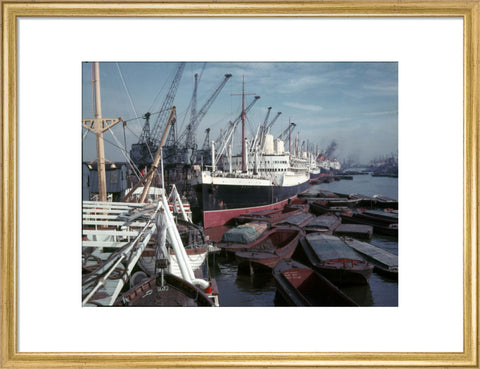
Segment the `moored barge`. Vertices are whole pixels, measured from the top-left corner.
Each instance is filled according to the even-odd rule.
[[[374,266],[366,261],[363,257],[347,245],[344,240],[337,237],[318,233],[312,233],[306,235],[300,242],[301,248],[306,258],[313,268],[337,285],[360,284],[367,284],[372,273]]]
[[[357,306],[359,305],[347,296],[325,277],[319,273],[304,265],[291,259],[283,259],[273,268],[273,275],[277,288],[276,301],[289,306]]]

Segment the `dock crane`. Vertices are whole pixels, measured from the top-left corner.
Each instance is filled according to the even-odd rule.
[[[177,163],[178,157],[178,150],[176,130],[176,122],[174,119],[171,124],[167,139],[164,147],[163,148],[163,159],[165,164]]]
[[[288,137],[289,133],[291,133],[294,129],[296,126],[296,124],[292,122],[289,125],[277,138],[278,139],[285,141]],[[291,129],[290,131],[290,127],[291,125]]]
[[[196,109],[197,105],[197,101],[198,81],[198,76],[197,72],[194,76],[194,87],[192,95],[191,106],[190,122],[188,126],[187,125],[187,130],[191,128],[194,124],[197,117],[197,113]]]
[[[200,163],[202,166],[205,165],[211,165],[211,156],[210,137],[210,133],[211,129],[207,128],[205,131],[205,138],[203,142],[203,144],[201,148],[197,153],[198,157],[200,157]]]
[[[273,125],[282,113],[283,112],[277,112],[277,114],[267,126],[266,125],[265,132],[266,134],[270,133],[270,130]]]
[[[214,141],[218,144],[222,145],[229,133],[232,127],[236,126],[240,121],[242,116],[241,112],[238,117],[232,122],[233,121],[230,121],[227,127],[222,134],[222,130],[218,138]],[[248,113],[259,99],[260,99],[260,96],[254,96],[254,98],[245,109],[245,113]]]
[[[281,112],[277,112],[277,115],[272,119],[270,123],[266,124],[266,123],[263,124],[260,133],[259,146],[262,147],[263,147],[265,139],[265,135],[270,133],[270,130],[273,125],[282,113]]]
[[[263,126],[266,126],[268,121],[268,120],[272,107],[268,107],[268,110],[265,118],[263,124]]]
[[[139,140],[137,144],[133,144],[130,153],[130,157],[137,166],[150,166],[153,162],[153,153],[157,151],[160,141],[160,133],[164,131],[164,127],[168,116],[169,116],[173,103],[186,63],[182,62],[178,66],[176,73],[173,79],[165,99],[158,114],[155,124],[151,130],[150,127],[150,121],[151,113],[147,113],[144,115],[145,123]]]
[[[263,140],[265,131],[265,127],[267,126],[269,116],[271,112],[272,107],[268,107],[266,116],[262,125],[260,125],[258,129],[254,139],[251,144],[251,151],[252,149],[253,151],[257,144],[260,146],[264,145],[263,144]]]
[[[179,136],[179,143],[185,138],[184,146],[183,149],[185,153],[192,149],[192,154],[190,158],[191,163],[195,162],[196,141],[195,134],[196,130],[208,111],[219,94],[227,82],[232,76],[231,74],[225,74],[223,80],[217,87],[212,94],[207,100],[197,114],[191,118],[190,122],[184,132]]]
[[[268,123],[268,120],[272,107],[268,107],[268,110],[264,121],[262,125],[260,125],[254,140],[252,141],[250,149],[253,150],[258,145],[259,147],[263,147],[265,139],[265,135],[269,133],[271,128],[275,122],[282,113],[277,111],[277,115],[272,119],[270,123]]]
[[[210,146],[210,128],[207,128],[205,131],[206,134],[205,137],[202,147],[202,151],[208,151]]]
[[[215,163],[218,163],[226,148],[228,144],[231,140],[238,124],[242,118],[242,112],[233,122],[229,122],[228,126],[224,133],[219,136],[221,137],[214,142],[220,143],[220,148],[215,158]],[[254,99],[250,103],[245,109],[245,114],[248,113],[255,104],[260,98],[260,96],[254,96]]]

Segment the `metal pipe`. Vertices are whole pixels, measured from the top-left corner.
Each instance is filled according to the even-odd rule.
[[[160,158],[161,168],[161,173],[162,187],[163,191],[165,191],[164,184],[164,175],[163,158],[163,148],[161,148]]]
[[[242,95],[242,111],[241,115],[242,125],[242,172],[246,172],[246,166],[245,168],[246,163],[246,159],[245,157],[246,153],[245,146],[245,120],[246,116],[245,107],[245,103],[244,82],[244,78],[243,76]]]
[[[181,199],[177,189],[175,185],[173,185],[173,187],[172,192],[175,199],[175,203],[178,202],[178,205],[182,214],[184,220],[186,221],[190,221],[186,213]],[[176,211],[176,208],[175,209]]]
[[[209,282],[202,279],[196,279],[195,277],[186,252],[182,242],[176,226],[174,222],[173,217],[170,211],[164,194],[162,194],[162,201],[163,205],[166,210],[165,214],[167,222],[167,228],[169,233],[172,246],[177,257],[182,274],[183,277],[192,284],[197,285],[204,289],[210,286]]]
[[[229,145],[228,153],[229,169],[229,173],[232,173],[232,145]]]
[[[170,212],[168,204],[164,195],[162,195],[162,203],[165,209],[165,213],[167,228],[172,246],[176,255],[183,278],[190,282],[194,279],[193,271],[192,271],[184,248],[182,243],[172,216]]]
[[[94,114],[96,119],[101,119],[102,117],[101,105],[100,84],[100,78],[99,63],[94,61],[93,65],[94,71],[94,78],[93,82],[95,89],[95,109]]]
[[[107,201],[106,188],[105,156],[104,151],[103,126],[102,121],[101,103],[100,82],[100,76],[99,65],[98,61],[93,63],[94,76],[93,85],[94,83],[95,104],[95,108],[94,112],[95,118],[95,126],[96,140],[97,162],[98,185],[99,201]]]
[[[212,173],[215,172],[216,168],[214,167],[216,167],[215,158],[216,160],[215,155],[215,141],[212,141],[212,151],[211,149],[212,153]]]
[[[244,147],[243,145],[244,151],[244,158],[245,160],[243,165],[242,163],[242,172],[248,172],[249,168],[248,162],[249,158],[248,153],[248,141],[246,138],[244,141]]]

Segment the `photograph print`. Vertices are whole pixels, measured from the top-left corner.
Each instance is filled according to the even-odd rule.
[[[82,306],[253,307],[295,306],[398,306],[398,62],[82,62]]]

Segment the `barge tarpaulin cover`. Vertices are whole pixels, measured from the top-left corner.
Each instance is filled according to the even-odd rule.
[[[319,234],[308,234],[306,238],[311,247],[322,261],[329,260],[341,259],[364,260],[361,256],[347,245],[344,241],[334,236],[325,235]]]
[[[227,242],[247,244],[252,242],[256,240],[269,226],[265,223],[248,223],[237,227],[233,228],[226,232],[224,234],[221,242]]]

